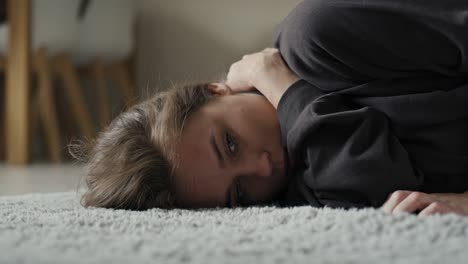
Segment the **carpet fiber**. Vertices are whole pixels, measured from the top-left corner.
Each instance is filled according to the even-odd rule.
[[[0,263],[374,263],[467,263],[468,255],[468,218],[454,215],[439,215],[423,218],[408,214],[388,215],[381,211],[370,209],[349,211],[303,207],[290,208],[254,207],[243,209],[218,209],[191,211],[154,209],[142,212],[104,209],[84,209],[79,205],[77,193],[72,192],[63,193],[33,194],[0,197]]]

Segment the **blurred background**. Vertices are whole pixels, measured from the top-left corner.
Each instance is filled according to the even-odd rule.
[[[232,63],[240,59],[244,54],[255,52],[271,45],[272,34],[276,26],[300,0],[293,0],[112,0],[0,0],[0,140],[0,195],[30,192],[62,191],[75,187],[82,176],[82,167],[69,156],[66,145],[73,139],[92,138],[120,112],[137,101],[142,95],[155,92],[173,83],[185,81],[214,81],[223,78]]]

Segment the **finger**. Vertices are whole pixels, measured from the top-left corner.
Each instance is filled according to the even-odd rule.
[[[250,85],[244,80],[241,78],[235,76],[230,72],[227,77],[225,84],[230,88],[233,93],[236,93],[248,91],[255,89],[255,88]]]
[[[409,195],[413,192],[409,191],[399,190],[392,193],[382,207],[383,210],[388,213],[392,213],[395,207]]]
[[[433,202],[418,214],[418,216],[425,216],[432,215],[437,213],[439,214],[443,214],[448,213],[453,211],[449,206],[443,203],[439,202]]]
[[[228,79],[225,83],[231,90],[234,93],[244,92],[254,90],[255,88],[245,83],[246,82],[232,80]]]
[[[264,51],[271,52],[279,52],[279,50],[275,48],[269,47],[268,47],[264,49]]]
[[[418,210],[426,208],[428,205],[435,201],[435,200],[425,193],[417,192],[413,192],[409,195],[402,201],[393,209],[392,213],[399,212],[406,212],[410,213],[415,211]]]

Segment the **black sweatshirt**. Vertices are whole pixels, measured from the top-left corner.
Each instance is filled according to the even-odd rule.
[[[287,64],[302,79],[290,87],[280,100],[277,111],[284,144],[288,151],[292,171],[289,176],[291,180],[284,197],[284,205],[309,204],[313,206],[350,207],[381,206],[393,191],[402,190],[461,193],[468,190],[468,0],[307,0],[299,4],[277,28],[274,42]]]

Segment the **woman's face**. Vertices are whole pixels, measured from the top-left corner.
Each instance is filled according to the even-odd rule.
[[[281,142],[280,128],[274,107],[261,95],[244,93],[233,94],[227,86],[220,84],[212,84],[210,90],[219,97],[208,103],[192,114],[185,124],[181,138],[176,147],[179,165],[175,171],[175,188],[177,200],[180,206],[190,208],[245,205],[250,205],[268,202],[276,196],[286,185],[285,160],[283,148]],[[244,194],[238,198],[238,191]]]

